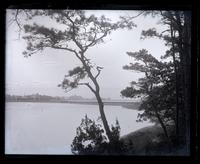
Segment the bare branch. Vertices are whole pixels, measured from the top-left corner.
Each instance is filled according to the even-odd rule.
[[[165,30],[160,33],[161,35],[166,32],[167,32],[171,31],[168,29],[166,30]]]
[[[72,49],[65,47],[61,47],[53,45],[49,46],[50,47],[56,49],[66,50],[74,53],[77,54],[77,52],[73,49]]]
[[[95,95],[96,93],[96,92],[89,83],[78,83],[78,85],[84,85],[88,87]]]
[[[65,47],[60,47],[53,45],[55,46],[48,46],[51,48],[60,49],[69,51],[74,53],[78,59],[82,61],[82,59],[78,54],[76,51],[76,50]]]
[[[17,9],[16,12],[14,20],[15,20],[19,28],[19,31],[23,30],[22,29],[22,28],[18,20],[19,9]]]
[[[97,66],[96,68],[98,72],[96,76],[95,77],[96,80],[97,78],[100,74],[102,68],[103,70],[103,67],[101,67]]]
[[[129,20],[136,18],[143,14],[145,11],[143,11],[141,12],[135,16],[129,18]]]

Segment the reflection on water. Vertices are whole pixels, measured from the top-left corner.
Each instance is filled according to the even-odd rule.
[[[89,118],[97,119],[99,115],[98,106],[94,105],[69,104],[59,103],[38,103],[10,102],[6,104],[6,110],[5,145],[5,153],[8,154],[71,154],[70,146],[74,137],[76,132],[76,128],[80,125],[81,120],[86,113]],[[105,106],[105,111],[109,124],[115,124],[116,117],[119,121],[121,129],[121,135],[123,135],[152,124],[147,122],[140,123],[136,123],[136,120],[138,112],[137,110],[126,109],[120,106]]]

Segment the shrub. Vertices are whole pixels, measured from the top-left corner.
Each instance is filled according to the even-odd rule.
[[[76,135],[74,139],[73,140],[71,147],[72,153],[78,155],[90,155],[95,154],[102,155],[106,155],[113,154],[111,155],[123,154],[127,152],[127,146],[121,141],[120,140],[120,126],[118,120],[116,120],[116,122],[115,126],[112,125],[111,129],[112,137],[112,141],[108,141],[107,137],[105,135],[104,129],[100,123],[95,123],[95,121],[90,119],[86,115],[84,119],[83,118],[80,125],[76,130]]]

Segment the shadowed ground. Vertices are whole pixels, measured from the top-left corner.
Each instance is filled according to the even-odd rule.
[[[173,155],[177,156],[180,155],[186,155],[184,149],[184,147],[180,148],[181,147],[178,148],[174,146],[170,147],[172,148],[170,150],[169,144],[166,139],[164,135],[163,131],[161,127],[157,125],[152,125],[154,126],[149,126],[130,133],[121,137],[121,140],[128,144],[132,150],[131,154],[136,155]],[[171,139],[175,138],[174,137],[173,135],[174,133],[174,128],[175,127],[172,126],[168,127],[168,132]]]

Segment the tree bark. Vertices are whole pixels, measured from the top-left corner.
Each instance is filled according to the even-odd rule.
[[[165,124],[164,126],[164,123],[161,118],[158,112],[157,113],[157,109],[155,112],[156,116],[157,117],[160,124],[162,128],[167,139],[168,141],[169,137]]]
[[[171,148],[171,141],[168,134],[167,129],[159,114],[156,108],[156,106],[157,105],[153,104],[155,111],[156,116],[162,128],[166,138],[169,144],[169,148]]]
[[[168,143],[168,147],[169,151],[171,151],[172,145],[172,143],[167,131],[167,129],[159,114],[156,109],[155,114],[156,112],[156,117],[158,118],[158,122],[159,121],[162,128],[164,132],[166,139]]]
[[[172,20],[171,22],[170,29],[171,33],[172,43],[172,54],[174,66],[175,76],[175,81],[176,97],[176,115],[175,120],[176,118],[175,122],[176,124],[175,128],[176,126],[176,136],[178,140],[179,134],[179,90],[178,86],[179,88],[178,79],[178,73],[177,69],[178,69],[177,67],[175,55],[175,51],[174,40],[175,38],[172,25]]]
[[[180,60],[181,86],[182,90],[181,97],[182,102],[181,103],[181,110],[179,116],[179,137],[181,144],[185,145],[186,147],[186,153],[189,154],[190,150],[190,119],[191,99],[191,13],[188,11],[184,11],[183,15],[184,17],[184,24],[182,25],[180,21],[180,15],[176,14],[177,19],[177,23],[179,26],[179,31],[178,29],[179,37],[178,46],[180,54]]]
[[[96,93],[95,95],[97,99],[99,107],[100,114],[102,119],[103,124],[108,138],[111,143],[112,141],[112,137],[110,129],[105,115],[104,109],[104,105],[101,98],[99,93]]]
[[[179,51],[180,57],[180,64],[179,68],[180,76],[179,93],[179,99],[180,109],[178,117],[179,126],[178,128],[179,130],[178,135],[179,133],[178,140],[178,144],[182,144],[184,145],[186,144],[185,133],[186,132],[185,109],[184,105],[185,99],[185,88],[184,90],[185,84],[185,73],[184,69],[185,57],[183,43],[183,25],[181,23],[180,17],[180,13],[177,12],[175,16],[176,16],[177,23],[178,27],[178,41],[177,43]]]
[[[191,14],[189,11],[185,11],[184,14],[184,29],[183,33],[184,35],[183,39],[184,55],[184,93],[184,104],[185,122],[185,135],[186,147],[186,151],[189,155],[190,151],[190,121],[191,97]]]
[[[84,52],[80,53],[81,57],[79,58],[87,72],[89,77],[92,81],[95,87],[95,91],[94,89],[93,92],[97,100],[99,108],[100,113],[104,128],[106,132],[106,134],[110,142],[112,142],[112,137],[111,133],[106,117],[104,110],[104,104],[100,95],[100,88],[98,83],[96,79],[93,75],[90,70],[90,67],[86,64],[84,54]]]

